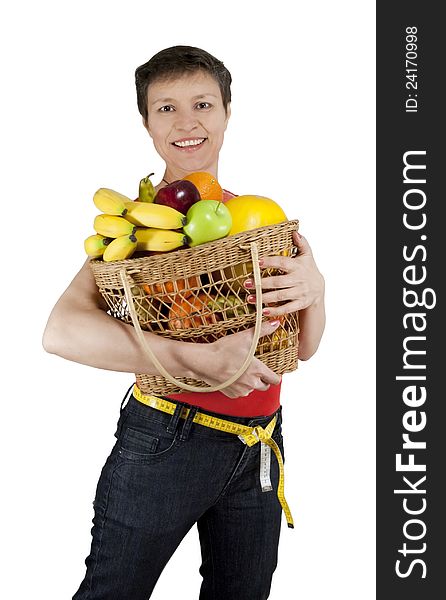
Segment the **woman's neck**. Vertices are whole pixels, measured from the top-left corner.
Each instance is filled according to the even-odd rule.
[[[179,171],[171,169],[167,167],[164,173],[162,180],[159,185],[162,187],[175,181],[181,179],[193,171]],[[218,165],[216,164],[211,167],[205,169],[214,176],[218,181]]]

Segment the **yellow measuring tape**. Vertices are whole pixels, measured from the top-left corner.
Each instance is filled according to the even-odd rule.
[[[264,444],[273,450],[277,460],[280,474],[277,495],[287,520],[288,527],[294,528],[294,522],[287,502],[284,493],[284,466],[280,449],[277,444],[271,436],[274,430],[277,418],[275,416],[266,427],[257,426],[251,427],[202,413],[197,412],[192,422],[214,429],[237,435],[241,441],[250,447],[260,442],[263,450]],[[177,405],[174,403],[159,397],[143,394],[136,384],[133,389],[133,395],[140,402],[153,408],[169,414],[174,414]],[[184,407],[181,413],[180,417],[186,419],[191,409]],[[262,483],[262,489],[270,489]],[[261,464],[261,482],[262,480],[262,466]]]

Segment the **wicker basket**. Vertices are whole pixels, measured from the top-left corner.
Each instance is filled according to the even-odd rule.
[[[275,225],[258,228],[194,247],[147,256],[112,262],[92,260],[90,264],[100,292],[107,304],[111,315],[133,325],[142,347],[160,372],[160,375],[137,374],[137,384],[144,393],[163,395],[187,391],[206,392],[224,389],[243,374],[254,355],[279,375],[296,370],[298,362],[298,312],[282,315],[280,325],[272,335],[259,337],[262,318],[262,299],[261,276],[281,275],[280,269],[259,269],[258,258],[280,254],[294,257],[296,250],[292,238],[292,232],[298,229],[299,221],[291,220]],[[148,344],[142,329],[173,339],[190,342],[212,342],[227,334],[236,332],[255,326],[251,348],[244,362],[229,380],[216,386],[210,386],[205,382],[194,379],[173,377],[159,361]],[[247,302],[247,291],[242,284],[247,277],[253,278],[255,283],[256,307]]]

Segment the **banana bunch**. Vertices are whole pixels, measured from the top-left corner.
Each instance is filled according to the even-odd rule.
[[[182,231],[178,231],[167,229],[163,229],[151,227],[145,228],[136,228],[135,235],[137,242],[138,250],[151,251],[168,251],[187,245],[187,239],[185,235]]]
[[[147,199],[143,202],[135,201],[111,189],[101,188],[94,193],[93,201],[95,206],[102,212],[94,218],[93,227],[96,233],[84,239],[84,248],[87,255],[93,258],[102,258],[107,262],[126,259],[131,257],[135,251],[167,251],[187,245],[187,237],[181,229],[186,221],[186,216],[168,205],[156,204]]]

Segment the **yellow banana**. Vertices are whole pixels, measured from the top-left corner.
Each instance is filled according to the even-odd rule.
[[[84,249],[88,256],[95,258],[102,256],[105,250],[107,245],[111,242],[111,238],[99,234],[91,235],[84,240]]]
[[[135,227],[134,225],[124,218],[119,216],[104,214],[100,214],[95,217],[94,222],[94,230],[99,234],[109,237],[116,238],[125,235],[129,235],[134,233]]]
[[[180,229],[186,222],[186,216],[172,207],[164,205],[147,202],[130,201],[125,203],[125,207],[127,208],[126,219],[138,226],[151,227],[162,229]]]
[[[116,238],[109,243],[106,248],[103,255],[103,260],[106,262],[121,260],[123,260],[131,257],[137,247],[137,241],[134,234],[127,235],[123,235]]]
[[[97,208],[104,213],[111,215],[125,216],[127,210],[125,203],[131,199],[111,189],[105,188],[101,188],[94,193],[93,202]]]
[[[152,228],[138,228],[135,232],[135,236],[137,240],[137,249],[147,251],[167,251],[187,245],[187,238],[183,232],[166,229]]]

